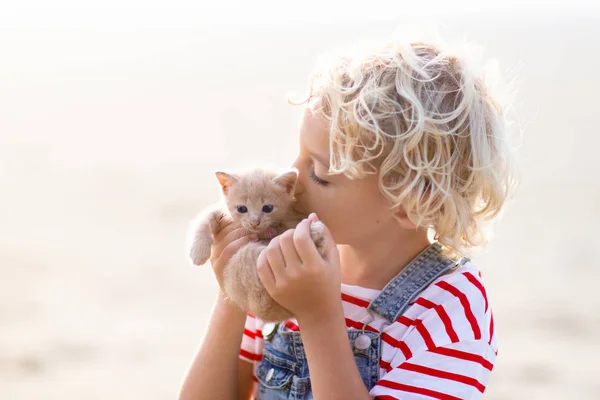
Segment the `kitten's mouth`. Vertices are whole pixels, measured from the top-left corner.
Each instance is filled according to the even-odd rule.
[[[263,234],[265,238],[270,239],[274,238],[278,233],[276,228],[272,227],[268,228],[260,235],[262,236]]]
[[[271,239],[278,235],[277,229],[273,227],[268,227],[270,228],[262,229],[257,229],[251,228],[253,229],[248,229],[249,231],[258,235],[260,239]]]

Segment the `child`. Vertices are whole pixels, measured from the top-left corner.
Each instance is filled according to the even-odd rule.
[[[294,164],[300,173],[296,189],[297,209],[309,216],[296,227],[273,239],[258,261],[258,273],[269,294],[296,317],[279,324],[266,324],[229,304],[220,294],[216,302],[206,336],[182,387],[180,399],[313,399],[478,399],[484,391],[498,353],[492,312],[479,271],[464,254],[483,243],[482,222],[498,215],[513,186],[512,166],[505,142],[504,112],[490,94],[481,77],[472,72],[465,60],[432,43],[388,43],[359,54],[346,53],[315,67],[300,129],[300,152]],[[218,277],[233,252],[253,238],[227,228],[216,237],[211,262]],[[309,222],[319,219],[325,224],[329,246],[325,257],[319,256],[308,234]],[[433,243],[428,238],[428,228],[435,232]]]

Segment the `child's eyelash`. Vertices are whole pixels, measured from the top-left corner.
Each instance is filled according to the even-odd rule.
[[[311,179],[317,184],[323,186],[327,186],[329,182],[327,182],[323,180],[316,176],[315,172],[313,170],[311,173]]]

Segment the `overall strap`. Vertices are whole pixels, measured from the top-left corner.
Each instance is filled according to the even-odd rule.
[[[455,266],[464,264],[469,259],[463,258],[457,261],[450,258],[442,254],[442,246],[437,242],[433,242],[416,257],[397,275],[386,285],[382,291],[369,305],[368,310],[375,312],[386,318],[391,323],[395,322],[402,314],[406,309],[411,301],[417,297],[427,286],[440,276]]]

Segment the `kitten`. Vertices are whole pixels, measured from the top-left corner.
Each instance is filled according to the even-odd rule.
[[[294,192],[298,175],[296,169],[281,174],[266,170],[254,170],[243,174],[230,174],[223,172],[215,173],[221,185],[227,210],[211,208],[198,215],[190,224],[190,233],[188,237],[189,255],[194,265],[204,264],[210,257],[213,236],[225,226],[232,223],[260,236],[272,238],[297,225],[305,217],[293,209],[295,201]],[[254,243],[249,243],[237,251],[232,257],[223,272],[223,290],[228,299],[239,307],[265,321],[282,321],[294,316],[289,311],[274,301],[264,287],[256,271],[256,264],[260,252],[267,247],[269,239]],[[311,236],[322,256],[326,247],[323,224],[319,221],[311,223]]]

